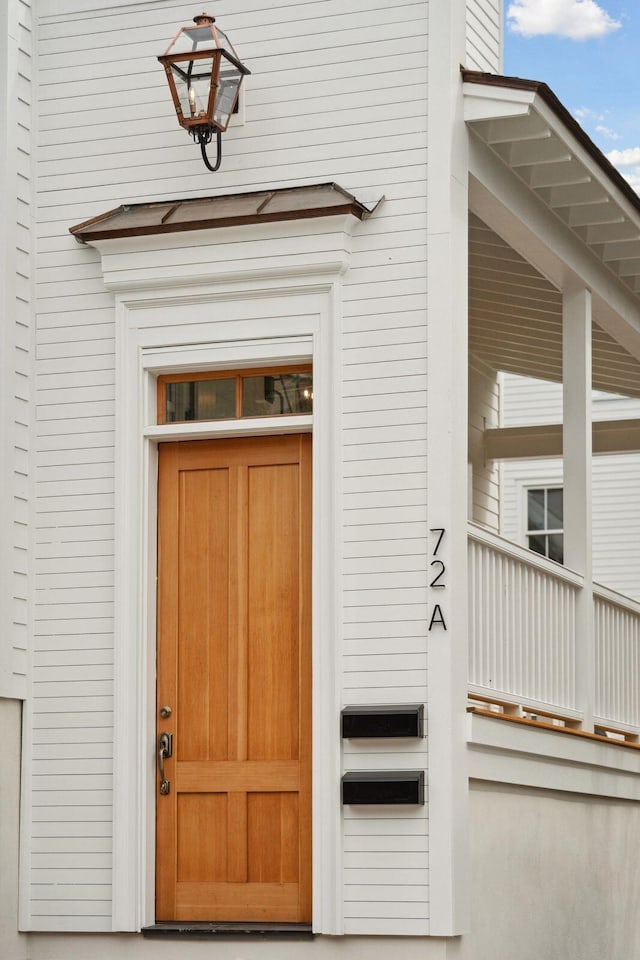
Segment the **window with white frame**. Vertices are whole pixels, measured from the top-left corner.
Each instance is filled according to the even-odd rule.
[[[540,486],[526,489],[526,542],[529,549],[559,563],[563,563],[563,488],[556,486]]]

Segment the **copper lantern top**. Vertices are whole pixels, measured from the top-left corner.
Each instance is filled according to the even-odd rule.
[[[193,17],[192,23],[181,27],[160,59],[161,61],[166,57],[187,57],[191,54],[199,54],[206,50],[223,49],[234,57],[239,62],[236,52],[226,33],[219,28],[215,26],[215,17],[204,12]]]

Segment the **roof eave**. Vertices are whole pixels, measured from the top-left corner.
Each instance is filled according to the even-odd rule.
[[[640,216],[640,196],[593,141],[548,85],[544,82],[484,73],[462,69],[462,76],[465,84],[473,84],[487,87],[491,91],[511,91],[512,97],[498,96],[494,98],[497,104],[500,100],[514,103],[514,97],[519,96],[517,102],[536,107],[536,98],[547,106],[566,130],[582,147],[599,167],[610,182],[612,188],[620,192]],[[469,121],[474,118],[465,116]]]
[[[465,105],[465,121],[474,132],[526,186],[580,241],[637,300],[640,294],[640,198],[631,186],[597,147],[545,83],[462,70]]]

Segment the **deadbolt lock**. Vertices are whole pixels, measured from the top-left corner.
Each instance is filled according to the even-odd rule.
[[[162,719],[166,719],[170,717],[172,713],[171,706],[165,705],[160,708],[159,712]]]

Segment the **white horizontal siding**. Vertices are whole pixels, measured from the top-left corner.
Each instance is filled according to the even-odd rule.
[[[351,270],[345,281],[343,307],[342,459],[343,463],[343,700],[345,704],[407,703],[425,701],[427,678],[426,405],[426,228],[424,191],[412,176],[412,190],[397,217],[386,221],[375,217],[355,232]],[[425,934],[428,930],[428,805],[416,810],[344,808],[344,928],[346,933]],[[344,771],[374,769],[426,769],[427,740],[407,746],[381,741],[344,743]],[[418,176],[427,174],[423,165]]]
[[[502,427],[523,426],[534,424],[545,424],[562,422],[562,384],[544,381],[532,378],[522,377],[503,372],[503,412]]]
[[[593,466],[593,520],[594,580],[640,601],[640,455],[631,455],[594,458]]]
[[[502,0],[467,0],[466,7],[466,68],[493,73],[500,73],[502,69]]]
[[[113,578],[114,342],[113,298],[104,290],[99,255],[70,238],[67,227],[119,204],[334,180],[360,197],[387,197],[374,218],[355,227],[351,269],[344,279],[342,328],[344,513],[344,653],[342,674],[345,702],[422,702],[426,691],[426,222],[426,3],[374,0],[293,2],[238,4],[224,14],[224,27],[253,73],[246,87],[244,126],[234,121],[224,140],[224,164],[214,179],[203,168],[197,148],[175,122],[163,73],[155,58],[193,11],[187,2],[95,5],[81,0],[42,0],[39,7],[39,109],[38,248],[36,585],[33,818],[56,843],[32,852],[45,857],[32,892],[33,929],[104,930],[110,922],[110,869],[111,771]],[[348,933],[427,933],[428,806],[415,811],[384,811],[376,816],[345,810],[345,916]],[[393,746],[345,750],[345,769],[360,769],[369,762],[426,768],[426,740],[398,756]],[[200,255],[198,236],[166,241],[166,255],[174,273],[189,272]],[[254,267],[255,250],[231,229],[219,255],[237,269]],[[160,284],[164,275],[142,260],[135,267]],[[47,763],[48,750],[58,759],[57,772]],[[77,838],[95,838],[81,852]],[[321,220],[315,243],[324,242]]]
[[[406,932],[398,929],[398,921],[403,920],[416,933],[423,932],[428,919],[428,805],[418,818],[411,810],[399,813],[392,808],[360,809],[356,815],[347,808],[344,821],[345,867],[346,878],[344,897],[345,933],[358,933],[363,921],[371,921],[373,933],[386,932]],[[399,751],[394,763],[401,768],[410,768],[422,762],[422,748],[410,752]],[[388,754],[377,752],[374,747],[369,761],[374,769],[387,769],[391,766]]]
[[[635,599],[640,599],[640,454],[594,457],[592,465],[593,502],[593,568],[595,580]],[[524,509],[524,490],[528,485],[562,484],[562,460],[545,460],[506,462],[503,466],[503,535],[524,545],[525,524]],[[513,426],[537,423],[556,423],[562,420],[562,385],[504,375],[504,426]],[[593,420],[620,419],[640,416],[640,405],[637,400],[600,393],[595,393],[593,401]]]

